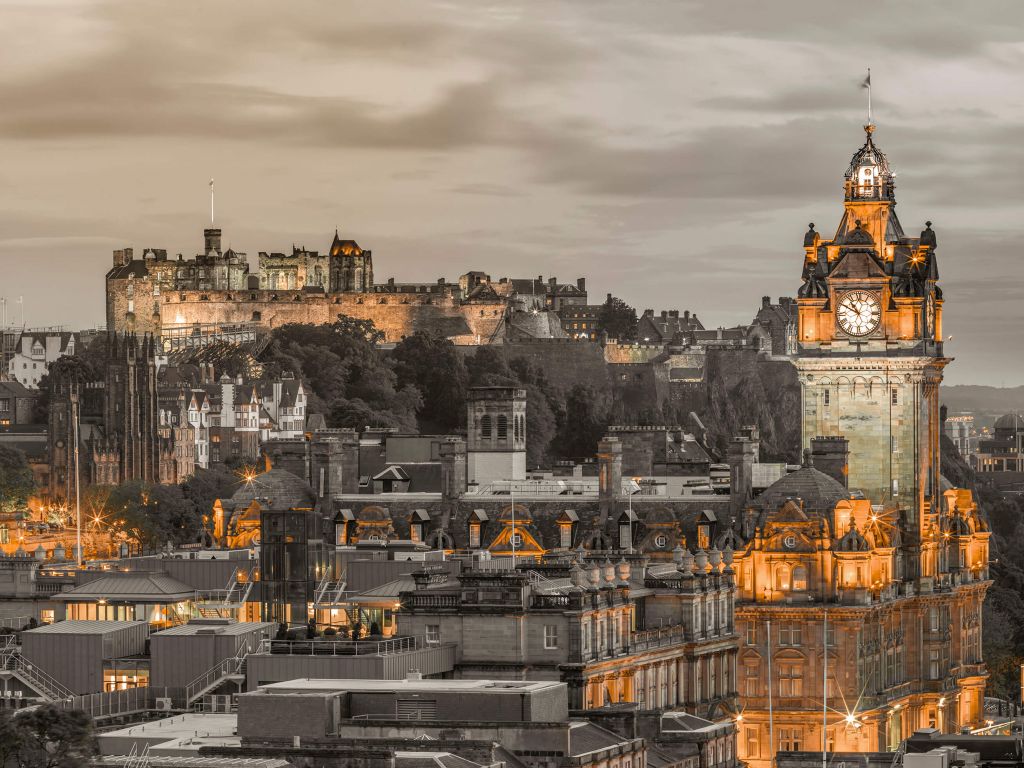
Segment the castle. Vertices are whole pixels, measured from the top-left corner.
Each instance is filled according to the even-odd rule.
[[[165,249],[146,248],[138,259],[131,247],[113,251],[113,265],[106,275],[106,317],[108,331],[155,336],[164,352],[200,345],[212,339],[244,342],[258,333],[290,323],[330,324],[340,315],[373,322],[390,344],[418,331],[433,330],[461,345],[495,344],[507,335],[516,338],[563,338],[567,336],[555,312],[570,304],[586,305],[587,295],[583,279],[565,285],[555,280],[493,280],[483,272],[470,271],[454,283],[440,277],[435,283],[375,283],[372,252],[350,239],[342,239],[337,232],[326,254],[294,246],[291,254],[259,252],[257,273],[251,273],[246,254],[222,247],[221,229],[204,229],[204,251],[190,259],[169,259]]]

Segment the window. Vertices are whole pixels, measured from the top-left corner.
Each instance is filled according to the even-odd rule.
[[[751,697],[755,697],[761,695],[759,668],[756,664],[748,664],[744,666],[744,676],[743,685],[744,695]]]
[[[899,453],[898,436],[894,434],[895,435],[891,435],[891,451],[894,455]]]
[[[894,388],[891,392],[891,405],[898,405],[898,390]]]
[[[5,398],[0,400],[0,413],[5,413],[10,411],[10,398]]]
[[[568,549],[572,547],[572,523],[564,523],[559,525],[560,539],[560,547],[564,549]]]
[[[558,625],[544,625],[544,646],[545,650],[558,649]]]
[[[826,408],[830,405],[830,390],[823,390],[823,403]]]
[[[706,524],[702,524],[698,526],[698,547],[707,550],[710,546],[710,526]]]
[[[506,416],[500,415],[497,419],[497,437],[502,440],[507,439],[508,433],[508,420]]]
[[[492,421],[490,415],[485,415],[481,417],[480,426],[481,437],[486,438],[490,438],[492,435]]]
[[[793,698],[802,696],[802,684],[803,678],[802,665],[798,663],[789,662],[780,664],[779,677],[779,693],[780,697],[789,698]]]
[[[775,589],[778,591],[789,591],[790,587],[790,573],[789,568],[785,565],[778,565],[775,570]]]
[[[757,626],[751,622],[746,628],[746,645],[753,646],[757,644]]]
[[[795,591],[805,591],[807,588],[807,570],[802,566],[796,566],[792,572],[792,589]]]
[[[779,728],[779,751],[801,751],[802,747],[802,729],[798,728]]]
[[[427,644],[440,644],[440,625],[434,624],[430,625],[426,625],[425,632],[425,640]]]
[[[469,525],[469,547],[475,548],[480,546],[480,537],[481,526],[477,523]]]
[[[801,627],[798,625],[793,625],[781,624],[779,631],[779,642],[780,646],[800,646],[802,641],[801,634]]]
[[[759,748],[758,731],[756,727],[747,727],[744,729],[745,743],[745,757],[749,759],[757,757],[759,753]]]

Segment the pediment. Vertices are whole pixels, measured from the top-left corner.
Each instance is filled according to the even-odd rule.
[[[829,274],[829,279],[889,279],[885,270],[871,252],[860,250],[849,250],[844,252]]]
[[[815,540],[808,536],[802,531],[792,528],[786,528],[775,532],[768,538],[764,550],[779,552],[815,552],[817,549]]]

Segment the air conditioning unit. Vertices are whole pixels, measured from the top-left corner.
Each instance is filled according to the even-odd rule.
[[[156,710],[164,712],[172,710],[172,698],[165,698],[161,697],[155,699],[155,706]]]

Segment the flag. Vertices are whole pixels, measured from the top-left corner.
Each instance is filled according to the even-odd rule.
[[[871,86],[871,80],[870,69],[867,75],[861,85],[862,88],[869,89]]]

